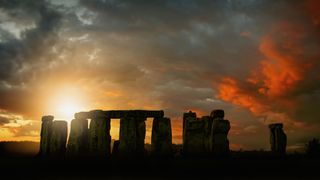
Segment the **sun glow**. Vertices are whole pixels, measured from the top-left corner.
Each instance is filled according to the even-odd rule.
[[[71,88],[65,88],[58,92],[56,92],[51,96],[52,98],[49,103],[48,106],[48,113],[53,115],[57,121],[57,119],[61,120],[65,120],[69,122],[73,119],[74,119],[74,114],[77,112],[86,110],[86,107],[83,105],[85,104],[84,97],[77,89]]]
[[[68,121],[71,121],[73,117],[76,112],[80,111],[81,108],[75,103],[71,101],[61,102],[61,104],[57,106],[57,116],[63,118]]]

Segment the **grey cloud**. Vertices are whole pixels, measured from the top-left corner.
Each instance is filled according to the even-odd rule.
[[[8,117],[0,116],[0,126],[1,126],[10,122],[10,119],[6,118]]]
[[[30,30],[26,30],[22,35],[22,40],[9,38],[12,40],[0,44],[1,70],[1,74],[0,78],[5,81],[10,78],[14,78],[17,72],[26,64],[34,62],[38,63],[37,59],[43,55],[44,49],[51,46],[54,41],[54,37],[51,36],[58,26],[59,21],[60,17],[57,13],[45,6],[44,1],[10,1],[2,0],[0,3],[0,7],[7,9],[9,16],[18,16],[21,11],[24,15],[35,19],[39,18],[35,28]],[[18,9],[19,11],[14,11]]]
[[[28,0],[24,1],[16,0],[0,0],[0,8],[2,8],[9,18],[8,22],[13,22],[18,25],[22,24],[26,24],[34,22],[36,26],[30,25],[31,29],[26,29],[21,32],[21,38],[18,39],[2,28],[1,30],[4,41],[0,41],[0,96],[1,98],[0,109],[4,109],[17,113],[26,113],[33,103],[34,99],[33,87],[28,87],[37,80],[37,75],[43,67],[50,63],[48,51],[54,44],[57,39],[56,33],[61,19],[60,15],[47,5],[45,1],[39,0]],[[19,28],[18,26],[12,28]]]

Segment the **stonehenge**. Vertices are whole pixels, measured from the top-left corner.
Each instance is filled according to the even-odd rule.
[[[88,120],[84,118],[78,117],[77,117],[71,121],[71,130],[69,136],[69,140],[67,146],[67,152],[69,156],[81,156],[87,153],[88,151]]]
[[[119,146],[120,141],[119,140],[115,140],[113,143],[112,152],[112,156],[116,156],[114,157],[118,156],[119,152],[118,154],[119,150],[118,152]]]
[[[287,136],[286,135],[283,130],[283,125],[284,124],[280,123],[269,124],[270,134],[270,139],[271,151],[276,154],[283,155],[286,153]]]
[[[54,117],[52,116],[43,116],[42,119],[41,134],[40,145],[40,149],[39,153],[41,156],[45,156],[60,157],[64,156],[66,149],[65,144],[66,146],[67,136],[67,122],[58,120],[54,121],[53,122]]]
[[[111,144],[110,127],[110,118],[105,115],[102,110],[94,110],[96,111],[91,111],[91,119],[89,131],[88,135],[89,147],[89,153],[91,156],[108,157],[109,157],[111,153],[111,149],[110,142]]]
[[[171,122],[169,118],[155,118],[153,121],[152,131],[151,144],[151,148],[153,155],[164,157],[169,156],[172,154],[172,135]]]
[[[230,129],[230,124],[228,120],[224,120],[224,110],[213,110],[209,116],[204,116],[200,118],[197,118],[196,113],[189,111],[188,113],[184,113],[183,118],[183,152],[185,155],[189,155],[208,154],[220,156],[227,155],[229,152],[229,141],[227,137],[228,133]]]
[[[184,113],[183,116],[183,153],[186,155],[191,155],[202,154],[205,152],[204,149],[204,121],[200,121],[196,116],[196,113],[189,111],[188,113]]]
[[[173,156],[171,118],[166,118],[162,110],[157,111],[135,110],[113,110],[109,111],[97,110],[93,110],[88,112],[81,112],[75,113],[74,118],[70,124],[70,132],[68,138],[68,125],[66,121],[58,120],[54,120],[54,116],[43,116],[42,118],[39,155],[43,157],[74,157],[96,157],[100,158],[121,157],[140,157],[145,155],[145,147],[146,125],[145,121],[149,118],[153,118],[151,138],[151,155],[162,157],[168,157]],[[198,118],[195,112],[190,111],[183,114],[182,145],[182,154],[188,156],[210,155],[219,157],[228,155],[230,151],[229,146],[228,134],[230,129],[230,122],[224,119],[225,114],[223,110],[218,109],[212,111],[209,115]],[[269,124],[271,151],[276,154],[286,154],[287,137],[283,130],[283,124],[279,123]],[[114,140],[113,146],[111,146],[110,123],[111,119],[120,119],[120,125],[119,140]]]
[[[210,116],[213,120],[211,130],[211,137],[210,142],[212,143],[210,146],[212,152],[216,155],[227,155],[229,152],[229,141],[227,137],[228,133],[230,129],[230,122],[227,120],[223,119],[224,117],[224,111],[222,110],[213,110],[210,115]]]
[[[171,127],[170,118],[164,118],[164,111],[130,110],[112,110],[108,111],[98,110],[93,110],[88,112],[81,112],[75,113],[74,118],[71,122],[71,128],[68,141],[67,140],[67,121],[56,121],[53,116],[43,116],[42,121],[40,147],[39,154],[44,157],[53,156],[64,156],[65,153],[69,157],[79,157],[84,156],[108,158],[111,156],[112,152],[118,156],[131,157],[144,155],[144,144],[146,132],[146,126],[145,122],[147,118],[154,118],[153,125],[155,128],[152,132],[153,139],[152,142],[152,149],[155,153],[153,154],[166,154],[171,152],[172,140]],[[110,119],[120,119],[120,133],[119,140],[115,141],[111,152]]]
[[[66,151],[67,133],[67,122],[65,121],[57,120],[52,122],[52,130],[50,143],[49,148],[50,156],[59,157],[63,157]]]
[[[52,131],[52,125],[54,117],[52,116],[43,116],[42,119],[41,132],[40,137],[41,135],[40,144],[40,149],[39,154],[41,155],[45,155],[49,154],[49,149],[51,137]]]
[[[143,155],[144,151],[144,141],[146,128],[145,124],[145,120],[144,118],[132,117],[124,117],[120,119],[120,131],[118,153],[123,156],[130,156]]]

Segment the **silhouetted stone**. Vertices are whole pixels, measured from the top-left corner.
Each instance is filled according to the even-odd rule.
[[[73,119],[71,122],[71,128],[68,143],[67,147],[67,151],[69,156],[83,156],[87,154],[88,146],[88,120],[83,118],[79,116],[75,116],[79,118],[77,119]]]
[[[125,117],[131,117],[146,118],[150,117],[151,118],[160,118],[164,116],[164,111],[162,110],[153,111],[143,110],[112,110],[106,111],[98,110],[102,113],[103,113],[106,118],[110,118],[119,119]],[[91,117],[95,110],[94,111],[86,112],[80,112],[75,114],[75,117],[78,116],[82,118],[86,118],[88,119]]]
[[[169,118],[154,118],[153,123],[152,129],[151,146],[152,153],[153,155],[162,156],[170,156],[172,153],[172,137],[171,122]]]
[[[193,155],[202,154],[205,152],[204,137],[204,122],[199,120],[196,118],[196,114],[190,111],[189,113],[184,113],[184,117],[183,122],[184,126],[183,133],[183,153],[186,155]]]
[[[124,155],[130,154],[136,151],[137,134],[136,130],[137,131],[136,125],[135,118],[131,117],[124,117],[120,119],[120,133],[119,137],[120,141],[119,148],[119,154]]]
[[[91,122],[90,121],[89,138],[89,151],[91,156],[100,157],[109,157],[111,149],[110,145],[111,141],[110,130],[110,118],[106,117],[102,110],[95,110],[90,112]]]
[[[215,118],[224,118],[225,115],[224,110],[218,109],[214,110],[212,110],[210,116],[210,117]]]
[[[115,140],[113,144],[112,152],[112,156],[118,156],[119,152],[119,147],[120,141],[119,140]]]
[[[66,150],[66,146],[68,127],[66,126],[68,126],[66,121],[53,121],[52,126],[52,133],[50,143],[50,156],[59,157],[63,157],[65,154]]]
[[[137,134],[137,154],[139,155],[143,155],[145,150],[144,148],[144,144],[146,131],[146,127],[145,120],[147,119],[143,118],[136,118]]]
[[[143,118],[131,117],[122,117],[120,121],[120,134],[119,141],[120,139],[119,148],[119,154],[122,156],[126,157],[130,156],[133,157],[139,155],[144,152],[144,148],[145,128],[145,119]]]
[[[230,122],[219,117],[213,119],[212,128],[212,134],[211,138],[212,146],[211,144],[213,154],[219,156],[227,155],[229,152],[229,141],[227,137],[228,133],[230,129]]]
[[[40,140],[40,149],[39,153],[41,156],[45,156],[49,154],[50,143],[52,131],[52,125],[54,117],[52,116],[43,116],[42,119],[41,131]]]
[[[211,131],[212,133],[212,128],[213,118],[209,116],[204,116],[199,119],[203,122],[204,126],[203,130],[204,132],[204,150],[206,154],[208,154],[212,152],[212,137],[211,139],[212,134]]]
[[[270,137],[271,151],[277,154],[285,154],[286,152],[287,137],[283,130],[283,124],[281,123],[274,123],[276,124],[271,124],[269,125],[270,133]]]
[[[138,110],[112,110],[108,111],[104,111],[104,112],[107,117],[114,118],[131,117],[147,118],[150,117],[162,117],[164,116],[164,112],[162,111],[156,111]]]
[[[86,112],[79,112],[74,114],[75,119],[89,119],[90,117],[90,113]]]
[[[184,113],[183,116],[183,133],[182,131],[183,135],[183,147],[186,143],[184,142],[187,140],[186,135],[187,130],[185,126],[187,121],[189,122],[190,121],[195,121],[197,117],[195,112],[189,111],[188,113]],[[183,149],[185,149],[184,147]]]

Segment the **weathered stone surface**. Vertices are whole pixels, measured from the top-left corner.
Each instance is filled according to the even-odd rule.
[[[91,115],[87,112],[79,112],[74,114],[75,119],[89,119],[90,118],[89,115]]]
[[[153,155],[162,156],[170,156],[172,153],[172,137],[171,122],[169,118],[154,118],[153,123],[152,129],[151,146],[152,153]]]
[[[107,111],[97,110],[92,110],[94,111],[86,112],[76,113],[75,116],[82,116],[80,117],[90,118],[98,111],[102,113],[108,118],[112,118],[119,119],[125,117],[132,117],[145,118],[152,117],[154,118],[159,117],[163,117],[164,115],[164,111],[160,110],[156,111],[140,110],[111,110]]]
[[[202,154],[205,152],[204,137],[205,136],[204,131],[204,122],[199,120],[196,118],[196,114],[190,111],[189,113],[184,113],[184,118],[183,122],[184,126],[183,133],[183,153],[186,155],[191,155]]]
[[[270,133],[270,139],[271,151],[277,154],[285,154],[286,152],[287,137],[283,130],[283,124],[281,123],[274,123],[276,124],[271,124],[269,125]]]
[[[110,145],[111,141],[110,130],[110,118],[106,117],[103,111],[97,110],[91,112],[91,119],[89,133],[89,152],[91,156],[102,157],[109,157],[111,149]]]
[[[212,128],[213,118],[212,118],[209,116],[202,116],[200,120],[202,121],[204,125],[204,130],[203,128],[204,134],[204,149],[206,154],[210,154],[208,153],[212,152],[212,144],[211,140],[212,141],[211,137],[212,133],[211,135]]]
[[[210,116],[210,117],[215,118],[224,118],[225,112],[224,114],[224,110],[218,109],[214,110],[212,110]]]
[[[66,150],[66,146],[68,126],[66,121],[53,121],[52,126],[52,132],[50,144],[50,156],[61,157],[63,157],[65,154]]]
[[[144,144],[146,132],[146,129],[145,118],[134,118],[136,119],[137,133],[137,153],[141,155],[143,155],[145,150],[144,148]]]
[[[70,156],[83,156],[87,154],[88,146],[88,121],[87,119],[79,118],[79,116],[78,115],[78,119],[73,119],[71,122],[71,128],[68,142],[67,149],[67,154]]]
[[[185,141],[187,140],[186,135],[187,131],[186,127],[186,123],[192,121],[196,121],[197,117],[195,112],[189,111],[188,113],[184,113],[183,116],[183,145],[185,145]]]
[[[118,156],[119,152],[119,147],[120,141],[119,140],[115,140],[113,144],[112,151],[112,156]]]
[[[52,116],[43,116],[42,119],[41,131],[40,140],[40,148],[39,153],[41,156],[45,156],[49,154],[49,149],[51,141],[50,142],[51,138],[52,130],[52,125],[54,117]]]
[[[218,155],[219,156],[228,154],[230,150],[229,149],[229,141],[227,137],[228,133],[230,129],[230,123],[228,120],[224,120],[221,118],[215,118],[214,120],[213,118],[212,129],[211,143],[212,142],[211,148],[214,155]]]
[[[129,117],[122,117],[120,121],[120,135],[119,140],[120,138],[119,149],[119,154],[122,156],[134,156],[141,155],[142,152],[144,152],[144,148],[145,128],[145,119],[143,118]]]
[[[162,117],[164,116],[164,112],[162,110],[158,111],[139,110],[138,110],[115,110],[111,111],[104,111],[107,116],[111,118],[115,118],[130,117],[148,118],[149,117]]]
[[[269,129],[273,129],[278,128],[282,129],[283,128],[283,124],[281,123],[272,123],[274,124],[269,124]]]
[[[125,117],[120,120],[120,133],[119,137],[120,141],[119,148],[119,154],[124,155],[130,154],[136,151],[136,149],[137,143],[136,145],[137,139],[137,130],[136,125],[135,118],[131,117]]]

